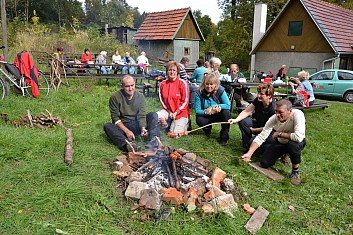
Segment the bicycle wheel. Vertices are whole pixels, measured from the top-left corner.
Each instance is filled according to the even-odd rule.
[[[43,73],[44,72],[39,71],[39,75],[38,80],[39,82],[38,87],[40,94],[40,95],[44,95],[46,96],[48,95],[50,90],[50,86],[49,82],[46,77]],[[23,84],[25,85],[24,89],[27,96],[32,96],[32,89],[30,85],[28,84]]]
[[[5,95],[5,86],[4,82],[0,77],[0,98],[1,100],[4,99]]]

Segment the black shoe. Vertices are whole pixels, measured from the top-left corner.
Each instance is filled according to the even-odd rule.
[[[296,186],[300,185],[301,181],[299,172],[292,172],[291,177],[290,175],[290,180],[292,184],[292,185]]]
[[[223,147],[229,146],[228,145],[228,141],[220,141],[220,145]]]

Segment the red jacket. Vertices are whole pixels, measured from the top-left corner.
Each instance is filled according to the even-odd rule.
[[[17,54],[16,58],[15,56],[14,62],[15,66],[19,69],[20,73],[25,77],[25,82],[31,86],[32,92],[33,97],[38,97],[40,94],[38,86],[39,82],[38,80],[39,76],[39,72],[38,68],[34,65],[34,63],[31,59],[29,54],[26,50],[22,52]]]
[[[160,101],[162,105],[163,109],[169,112],[177,112],[176,120],[177,120],[183,117],[188,118],[190,114],[188,105],[189,101],[189,86],[187,82],[182,79],[178,78],[174,81],[165,80],[160,83],[159,94]]]
[[[83,53],[81,56],[81,62],[85,64],[88,64],[88,61],[93,61],[92,56],[93,55],[89,54]]]

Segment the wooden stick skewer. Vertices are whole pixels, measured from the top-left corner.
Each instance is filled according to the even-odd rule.
[[[211,123],[198,128],[194,129],[190,131],[186,131],[188,132],[188,134],[194,131],[196,131],[204,128],[208,126],[220,124],[231,124],[228,122],[213,122],[215,123]]]
[[[168,133],[168,137],[173,138],[181,137],[187,135],[192,132],[202,129],[208,126],[220,124],[231,124],[228,122],[213,122],[215,123],[211,123],[195,129],[194,130],[182,132],[177,134],[175,133],[170,132]]]

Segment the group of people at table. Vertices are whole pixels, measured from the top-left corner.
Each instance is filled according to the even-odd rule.
[[[156,112],[146,113],[144,95],[135,90],[135,79],[130,75],[125,75],[122,80],[122,88],[111,95],[109,102],[109,106],[112,122],[104,124],[104,131],[114,144],[126,152],[137,151],[141,149],[133,142],[138,135],[147,137],[148,141],[146,148],[157,147],[160,136],[160,127],[164,128],[168,134],[176,134],[173,136],[181,136],[191,128],[189,102],[192,88],[194,92],[194,106],[196,117],[196,124],[201,127],[207,138],[212,138],[212,123],[220,122],[221,126],[219,137],[221,146],[227,146],[229,139],[229,131],[232,124],[238,123],[242,137],[243,156],[242,161],[249,162],[254,152],[258,149],[263,153],[260,162],[262,167],[267,168],[273,166],[279,158],[287,161],[289,157],[292,164],[291,181],[293,185],[300,185],[299,166],[301,159],[301,153],[306,144],[305,135],[305,117],[302,111],[292,108],[292,103],[287,99],[276,101],[273,96],[275,87],[270,83],[262,83],[257,88],[257,98],[234,119],[231,118],[230,107],[230,101],[224,87],[220,85],[220,74],[218,70],[221,62],[218,58],[211,58],[209,68],[203,67],[203,61],[197,61],[198,67],[189,79],[195,79],[195,84],[189,82],[185,69],[188,65],[188,58],[183,58],[180,63],[169,61],[166,66],[166,75],[167,79],[162,81],[159,88],[159,97],[162,109]],[[237,65],[233,64],[230,69],[230,75],[237,80],[240,72]],[[300,78],[295,80],[306,87],[307,73],[299,73]]]
[[[91,54],[89,49],[85,48],[80,60],[75,59],[74,63],[77,67],[77,65],[83,66],[84,68],[88,68],[87,72],[92,75],[93,71],[89,68],[93,68],[95,65],[96,70],[101,72],[103,74],[110,74],[112,69],[116,75],[120,69],[122,74],[134,74],[136,69],[138,74],[145,72],[148,65],[149,67],[149,62],[145,52],[143,50],[137,58],[136,61],[131,57],[129,52],[125,52],[123,59],[119,53],[119,49],[116,47],[115,52],[112,57],[112,61],[111,65],[107,65],[107,51],[101,51],[94,61]],[[54,55],[54,60],[57,60],[63,63],[67,63],[66,59],[63,54],[63,48],[59,47]]]

